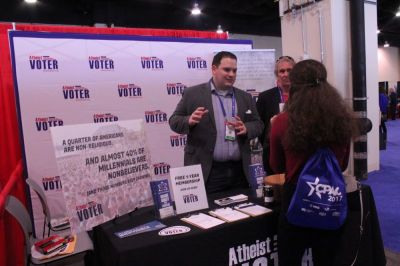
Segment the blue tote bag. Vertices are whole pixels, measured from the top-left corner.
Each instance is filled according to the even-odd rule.
[[[325,148],[318,150],[309,158],[300,175],[298,180],[295,192],[292,198],[286,215],[289,222],[298,226],[330,230],[338,229],[344,222],[347,216],[347,200],[344,179],[336,157],[330,149]]]

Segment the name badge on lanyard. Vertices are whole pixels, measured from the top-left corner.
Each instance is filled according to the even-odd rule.
[[[234,126],[228,123],[228,120],[225,120],[225,140],[235,141],[234,140],[236,139],[236,135]],[[230,122],[235,122],[235,120],[233,116],[232,119],[231,118]]]
[[[220,95],[216,94],[219,100],[221,108],[222,111],[225,119],[225,140],[234,141],[236,138],[236,134],[234,125],[236,122],[235,116],[236,110],[235,112],[236,106],[235,95],[233,91],[232,100],[232,117],[230,118],[228,118],[222,100],[221,101]]]

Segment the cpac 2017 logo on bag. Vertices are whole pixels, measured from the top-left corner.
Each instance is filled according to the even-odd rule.
[[[347,214],[347,201],[344,181],[342,173],[335,156],[329,149],[320,149],[308,160],[301,173],[298,180],[295,192],[293,196],[286,216],[289,222],[295,225],[306,227],[324,229],[330,230],[339,228],[345,221]]]
[[[308,197],[312,196],[314,192],[321,200],[321,194],[328,194],[329,198],[328,201],[332,201],[333,202],[337,201],[341,201],[343,197],[339,187],[334,187],[327,184],[319,184],[320,178],[316,177],[314,182],[306,182],[310,188],[310,193],[309,191]]]

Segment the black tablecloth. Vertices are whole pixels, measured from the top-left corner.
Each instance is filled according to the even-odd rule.
[[[95,249],[96,265],[212,265],[278,265],[277,250],[277,236],[278,212],[275,208],[273,213],[225,224],[206,230],[195,227],[180,220],[185,214],[160,220],[164,224],[168,226],[183,225],[190,227],[191,231],[186,234],[162,237],[158,235],[158,230],[120,239],[114,233],[144,224],[155,219],[153,207],[149,207],[138,210],[130,215],[125,215],[117,219],[98,226],[93,229],[93,237]],[[383,245],[373,196],[370,187],[363,185],[363,194],[364,216],[363,233],[360,241],[360,204],[358,192],[348,193],[349,213],[344,228],[338,256],[335,265],[351,265],[358,251],[358,257],[355,265],[370,266],[386,265]],[[212,199],[220,198],[226,195],[215,195],[210,198],[210,208],[217,208]],[[254,203],[258,200],[250,198]],[[238,193],[230,193],[234,195]]]
[[[131,215],[125,215],[117,219],[98,226],[93,229],[95,252],[99,265],[202,265],[234,265],[249,262],[252,266],[254,261],[266,263],[259,265],[276,265],[277,257],[277,226],[278,216],[276,212],[256,217],[252,217],[239,221],[223,224],[207,230],[198,228],[180,220],[185,214],[160,220],[164,224],[168,226],[183,225],[190,227],[191,231],[185,234],[163,237],[158,235],[158,230],[120,239],[113,233],[144,224],[155,219],[153,207],[140,209]],[[213,199],[222,197],[226,195],[216,195],[210,199],[210,208],[219,207],[213,204]]]
[[[351,265],[355,258],[358,257],[354,266],[381,266],[386,265],[386,260],[384,252],[384,248],[380,230],[380,227],[373,195],[370,187],[366,185],[362,185],[363,211],[363,219],[361,219],[361,207],[359,195],[359,191],[352,192],[347,194],[349,212],[347,218],[342,236],[341,244],[339,248],[339,252],[336,265],[342,265],[344,266]],[[360,239],[360,225],[361,220],[363,221],[362,226],[363,231]]]

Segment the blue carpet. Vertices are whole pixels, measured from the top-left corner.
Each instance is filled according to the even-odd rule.
[[[369,173],[368,180],[362,182],[371,186],[375,200],[384,244],[385,248],[396,252],[400,252],[400,120],[391,120],[386,123],[387,127],[387,149],[380,151],[380,170]]]

